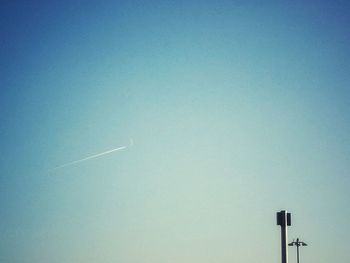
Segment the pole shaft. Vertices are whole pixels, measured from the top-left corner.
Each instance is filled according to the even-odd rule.
[[[282,222],[281,227],[281,247],[282,263],[288,263],[288,254],[287,243],[288,239],[287,230],[287,211],[281,211]]]
[[[299,263],[299,245],[297,245],[297,263]]]
[[[282,263],[288,263],[288,258],[287,241],[287,226],[283,225],[285,226],[281,226],[281,245],[282,259]]]

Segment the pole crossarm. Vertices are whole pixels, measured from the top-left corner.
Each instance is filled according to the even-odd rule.
[[[308,245],[304,242],[299,240],[299,238],[297,238],[296,241],[294,241],[288,244],[288,246],[298,246],[296,247],[302,246],[306,246]]]

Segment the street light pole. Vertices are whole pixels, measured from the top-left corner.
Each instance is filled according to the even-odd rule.
[[[300,260],[299,255],[299,247],[302,246],[307,246],[307,244],[306,243],[299,240],[299,238],[297,238],[296,241],[294,241],[288,244],[290,246],[294,246],[294,244],[297,248],[297,263],[299,263]]]
[[[297,263],[299,263],[300,260],[299,255],[299,246],[297,246]]]

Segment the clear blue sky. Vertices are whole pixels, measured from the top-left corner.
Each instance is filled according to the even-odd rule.
[[[280,262],[279,229],[276,225],[275,213],[283,208],[293,213],[289,239],[299,237],[310,245],[301,251],[302,263],[349,262],[350,182],[350,6],[347,1],[240,1],[61,1],[0,1],[0,71],[1,85],[0,108],[0,150],[0,261],[6,263],[91,263],[95,262],[146,263],[181,263]],[[134,141],[133,147],[81,163],[52,171],[58,165],[128,144],[131,137]],[[295,262],[295,249],[290,248],[290,262]]]

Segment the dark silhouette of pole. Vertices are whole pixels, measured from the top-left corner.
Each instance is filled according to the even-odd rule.
[[[288,258],[287,241],[288,237],[287,232],[287,226],[290,226],[291,224],[291,214],[284,210],[277,212],[277,225],[280,225],[281,227],[281,262],[284,263],[288,263]]]
[[[299,263],[300,260],[299,255],[299,247],[302,246],[307,246],[307,244],[305,242],[299,241],[299,238],[297,238],[296,241],[294,241],[288,244],[290,246],[296,246],[297,248],[297,263]]]

